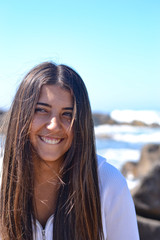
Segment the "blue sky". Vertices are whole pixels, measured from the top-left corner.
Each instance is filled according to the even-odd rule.
[[[155,110],[160,110],[160,48],[160,0],[114,0],[110,1],[106,0],[83,0],[79,1],[75,0],[60,1],[48,0],[43,1],[33,0],[24,1],[16,0],[12,1],[6,0],[0,0],[0,31],[1,31],[0,44],[0,108],[8,108],[10,105],[18,85],[26,72],[35,65],[41,62],[51,60],[57,63],[64,63],[74,68],[82,77],[86,85],[88,90],[93,111],[108,112],[114,109]]]

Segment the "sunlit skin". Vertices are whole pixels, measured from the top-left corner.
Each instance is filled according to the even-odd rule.
[[[53,162],[54,161],[60,161],[63,157],[70,147],[72,142],[73,137],[73,133],[71,128],[71,124],[73,109],[73,99],[70,92],[59,87],[55,85],[44,85],[41,90],[40,96],[36,107],[35,112],[31,126],[30,133],[30,139],[31,143],[39,157],[45,161]]]
[[[73,98],[70,91],[63,89],[56,85],[44,85],[41,90],[39,99],[36,106],[35,111],[30,130],[30,141],[32,145],[33,149],[32,154],[34,166],[35,174],[35,198],[37,215],[36,216],[42,225],[46,225],[45,224],[48,218],[54,212],[57,196],[57,192],[59,188],[59,181],[58,179],[59,169],[64,159],[64,155],[69,149],[72,143],[73,137],[73,131],[71,126],[73,111]]]

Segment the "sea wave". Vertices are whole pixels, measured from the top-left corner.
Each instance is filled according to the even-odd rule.
[[[145,127],[141,127],[125,125],[113,125],[103,124],[105,125],[100,125],[95,127],[95,133],[97,136],[103,134],[113,134],[118,132],[118,133],[122,132],[120,133],[127,133],[125,132],[133,133],[137,133],[146,131],[151,132],[152,130],[151,128]]]
[[[132,161],[137,162],[139,160],[140,156],[140,151],[136,149],[137,150],[125,148],[123,149],[114,149],[110,148],[108,149],[98,149],[97,152],[100,156],[101,155],[107,159],[107,163],[108,162],[116,167],[116,168],[121,169],[121,168],[126,161]]]
[[[125,125],[100,125],[96,127],[95,128],[95,134],[97,138],[102,138],[104,137],[112,139],[116,141],[120,141],[134,143],[160,143],[160,128],[156,128],[140,127],[136,127]]]
[[[112,119],[113,119],[119,122],[123,122],[130,123],[134,121],[135,120],[143,122],[147,124],[151,124],[155,123],[160,124],[160,111],[142,110],[143,111],[129,110],[113,110],[110,114]]]
[[[114,140],[119,141],[134,143],[145,143],[143,144],[152,143],[160,143],[160,131],[158,132],[157,132],[150,134],[140,134],[136,135],[132,134],[115,134],[113,137]]]

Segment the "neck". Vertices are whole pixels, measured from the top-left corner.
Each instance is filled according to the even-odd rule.
[[[63,158],[60,162],[60,160],[56,161],[45,161],[36,156],[35,155],[33,159],[34,169],[34,177],[35,183],[40,184],[50,182],[50,180],[54,180],[59,182],[61,175],[61,169]]]
[[[33,160],[34,164],[34,191],[35,207],[36,217],[42,225],[43,226],[45,226],[45,224],[48,219],[55,211],[57,200],[59,189],[62,182],[61,178],[60,167],[61,169],[61,164],[54,162],[47,162],[37,158]]]

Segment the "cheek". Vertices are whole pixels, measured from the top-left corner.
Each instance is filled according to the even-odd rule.
[[[39,120],[40,119],[38,119],[35,117],[34,117],[31,123],[30,128],[30,132],[31,134],[36,132],[36,130],[37,132],[41,124]]]

